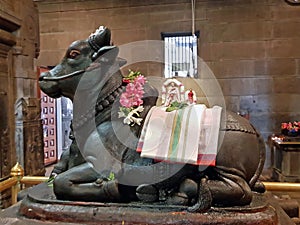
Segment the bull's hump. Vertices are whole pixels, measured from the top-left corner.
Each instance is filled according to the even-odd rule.
[[[238,131],[247,133],[256,134],[256,132],[253,127],[249,122],[248,120],[237,114],[232,112],[227,112],[225,130],[228,131]]]

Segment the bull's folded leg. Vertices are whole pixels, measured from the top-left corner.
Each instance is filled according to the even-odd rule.
[[[136,190],[136,194],[139,200],[143,202],[148,202],[146,203],[158,201],[159,197],[159,192],[157,188],[153,185],[144,184],[140,185],[139,185]]]
[[[162,202],[167,200],[167,204],[177,204],[181,205],[186,204],[189,200],[189,195],[193,191],[189,189],[197,189],[197,185],[196,183],[192,185],[192,180],[188,179],[182,180],[187,176],[188,176],[197,172],[197,168],[188,164],[184,165],[180,164],[172,164],[161,162],[154,167],[148,167],[148,170],[141,170],[139,167],[138,169],[144,173],[142,173],[135,171],[135,173],[132,173],[132,170],[125,171],[125,175],[130,176],[130,172],[131,174],[142,174],[138,177],[135,178],[141,182],[145,182],[137,186],[136,191],[136,195],[140,201],[147,202],[153,202],[160,201]],[[146,182],[149,181],[159,180],[158,177],[166,178],[156,183],[152,184],[147,184]],[[179,186],[183,189],[178,191],[175,195],[169,196]],[[187,190],[188,194],[185,193]]]
[[[213,200],[213,204],[224,206],[236,205],[236,206],[240,205],[241,206],[246,205],[251,203],[252,197],[252,192],[247,182],[242,178],[238,176],[234,175],[233,174],[231,178],[225,177],[221,181],[215,180],[209,180],[207,183],[212,195]]]
[[[252,193],[250,188],[247,182],[241,177],[237,175],[231,174],[227,174],[223,172],[222,174],[219,174],[218,180],[209,180],[205,178],[202,179],[199,186],[197,203],[193,206],[188,208],[188,211],[195,212],[202,212],[206,211],[213,205],[225,206],[236,205],[246,205],[251,203],[252,197]]]
[[[194,181],[194,180],[186,178],[188,179],[184,179],[180,185],[177,192],[173,193],[172,195],[167,198],[167,204],[174,205],[187,205],[191,203],[191,201],[197,197],[198,184]]]
[[[57,198],[62,200],[85,201],[117,201],[119,198],[118,185],[116,180],[108,181],[103,180],[98,173],[94,170],[90,164],[84,162],[84,164],[74,167],[67,171],[58,175],[55,179],[53,184],[54,186],[54,192]]]
[[[202,178],[199,185],[198,192],[198,197],[197,201],[193,206],[189,207],[188,206],[188,211],[191,212],[204,212],[208,210],[212,205],[212,197],[211,192],[207,184],[207,180],[206,178]]]

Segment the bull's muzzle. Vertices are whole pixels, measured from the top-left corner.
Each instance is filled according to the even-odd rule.
[[[58,81],[70,78],[81,74],[85,72],[85,70],[79,70],[65,75],[59,76],[52,76],[50,72],[45,72],[40,75],[39,81]]]

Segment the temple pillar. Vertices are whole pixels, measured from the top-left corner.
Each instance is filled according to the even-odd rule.
[[[39,50],[39,31],[38,10],[32,0],[0,0],[0,91],[0,107],[1,105],[0,115],[0,181],[5,179],[10,175],[10,170],[18,160],[15,143],[16,124],[15,115],[15,105],[17,99],[24,98],[31,99],[26,111],[27,115],[37,114],[35,107],[31,107],[32,103],[38,101],[37,88],[37,77],[35,69],[35,60],[38,56]],[[38,121],[24,119],[24,127],[23,140],[25,145],[28,139],[32,139],[32,137],[27,137],[26,133],[39,139],[43,136],[36,134],[40,126]],[[10,190],[0,193],[0,208],[6,208],[10,203]],[[33,161],[26,161],[26,149],[22,160],[26,169],[26,163],[31,164],[39,164],[39,162]],[[35,174],[40,173],[40,168],[34,171],[25,171]]]
[[[42,122],[40,116],[40,103],[39,99],[35,98],[21,98],[17,100],[15,107],[16,124],[15,135],[16,155],[17,159],[20,164],[24,169],[26,175],[44,175],[45,173],[44,163],[43,138]]]

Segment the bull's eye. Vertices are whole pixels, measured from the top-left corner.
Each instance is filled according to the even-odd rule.
[[[80,55],[80,51],[76,50],[71,50],[68,56],[68,58],[74,59],[78,56]]]

